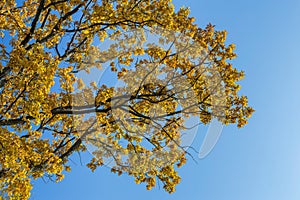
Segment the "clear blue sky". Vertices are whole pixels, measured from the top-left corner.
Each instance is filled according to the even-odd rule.
[[[199,160],[197,164],[191,160],[180,171],[182,180],[174,194],[170,195],[157,187],[150,191],[145,190],[145,185],[136,185],[131,177],[113,175],[108,168],[99,168],[95,173],[91,173],[85,166],[81,166],[77,155],[71,158],[75,161],[72,165],[73,169],[60,184],[50,183],[45,183],[41,180],[34,183],[34,188],[31,199],[36,200],[70,200],[79,200],[83,199],[102,200],[138,199],[151,200],[197,200],[201,199],[206,200],[300,200],[300,76],[300,62],[300,0],[254,0],[250,1],[232,0],[181,0],[175,0],[176,6],[185,5],[190,7],[192,16],[196,17],[198,25],[203,27],[210,22],[216,25],[216,29],[226,29],[229,33],[228,42],[236,44],[238,57],[234,62],[235,66],[246,71],[246,78],[241,82],[242,86],[241,93],[248,96],[250,105],[254,107],[256,111],[245,128],[238,129],[233,126],[224,127],[221,137],[215,148],[206,158]],[[199,133],[193,144],[198,149],[203,139],[203,134]]]

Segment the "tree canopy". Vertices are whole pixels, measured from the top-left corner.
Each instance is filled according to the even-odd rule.
[[[186,163],[187,149],[182,143],[182,134],[188,129],[184,122],[191,117],[197,117],[201,123],[207,124],[214,118],[224,124],[235,124],[239,127],[244,126],[254,110],[248,106],[247,97],[239,94],[240,86],[237,82],[244,77],[244,72],[236,69],[230,61],[236,57],[234,44],[226,44],[226,31],[217,31],[210,23],[204,28],[198,27],[194,18],[189,16],[189,8],[176,9],[170,0],[27,0],[21,1],[7,0],[0,3],[0,82],[0,185],[2,198],[19,199],[28,199],[32,188],[31,181],[40,177],[55,176],[57,181],[63,180],[63,171],[71,171],[68,160],[73,153],[86,151],[89,145],[93,146],[93,159],[86,165],[93,171],[108,159],[113,161],[111,171],[120,175],[124,173],[134,177],[136,183],[146,183],[147,189],[151,189],[158,181],[162,182],[166,191],[172,193],[181,179],[176,169]],[[95,69],[101,71],[108,68],[111,79],[103,82],[87,81],[80,77],[81,73],[92,74]],[[100,43],[105,43],[105,48],[99,48]],[[118,84],[110,84],[113,79]]]

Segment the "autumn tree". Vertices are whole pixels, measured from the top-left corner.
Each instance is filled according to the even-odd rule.
[[[93,145],[94,158],[86,165],[93,170],[104,164],[107,159],[113,160],[111,171],[120,174],[125,173],[134,177],[136,183],[146,183],[147,189],[151,189],[158,181],[162,182],[166,191],[172,193],[181,179],[175,170],[186,162],[187,148],[182,145],[181,136],[186,129],[185,122],[188,118],[196,116],[202,124],[207,124],[214,118],[224,124],[235,124],[239,127],[244,126],[254,110],[247,105],[247,98],[238,94],[240,86],[237,82],[243,78],[244,73],[233,67],[230,60],[236,57],[233,44],[225,44],[226,31],[216,31],[212,25],[200,29],[194,22],[194,18],[189,16],[189,10],[183,7],[176,10],[170,0],[28,0],[22,1],[6,0],[0,2],[0,52],[0,185],[2,198],[17,199],[29,199],[31,187],[31,180],[47,176],[55,176],[57,181],[63,180],[63,171],[71,171],[68,160],[73,153],[86,151],[89,145]],[[112,86],[103,82],[87,82],[78,75],[96,69],[101,71],[110,68],[110,76],[117,84]],[[149,43],[147,37],[158,36]],[[98,44],[108,42],[102,50]]]

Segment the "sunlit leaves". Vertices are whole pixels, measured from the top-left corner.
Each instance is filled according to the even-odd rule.
[[[30,181],[37,178],[55,176],[55,182],[64,178],[63,170],[69,171],[68,158],[75,151],[82,152],[86,150],[86,144],[96,147],[93,153],[95,157],[86,165],[93,171],[108,160],[112,160],[114,164],[111,171],[119,175],[126,174],[133,176],[136,183],[145,183],[147,189],[154,188],[159,180],[167,192],[174,192],[180,178],[176,170],[184,164],[188,153],[181,143],[182,132],[186,130],[185,119],[196,115],[204,125],[216,118],[224,124],[236,123],[238,127],[244,126],[253,112],[246,97],[237,95],[240,88],[238,81],[244,77],[244,73],[235,69],[229,61],[236,57],[234,44],[225,44],[227,31],[216,31],[211,24],[202,29],[193,23],[195,19],[189,16],[189,9],[182,7],[176,12],[170,0],[113,0],[88,0],[32,0],[18,1],[9,0],[0,2],[0,35],[5,41],[0,47],[0,167],[0,178],[1,196],[13,199],[28,199],[32,188]],[[107,65],[112,75],[120,84],[113,87],[93,82],[87,83],[75,75],[83,71],[92,75],[94,69],[103,70]],[[108,42],[107,48],[101,48],[94,44]],[[90,116],[94,112],[95,117]]]

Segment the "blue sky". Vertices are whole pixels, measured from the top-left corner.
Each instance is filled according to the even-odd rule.
[[[145,190],[145,185],[136,185],[131,177],[125,175],[120,177],[111,173],[108,168],[100,168],[93,173],[80,163],[77,155],[73,156],[72,170],[61,183],[56,184],[51,182],[45,183],[41,180],[34,182],[34,188],[31,199],[36,200],[68,199],[77,200],[85,199],[106,200],[124,199],[165,200],[179,200],[183,199],[196,200],[263,200],[267,199],[278,200],[300,200],[300,194],[300,89],[300,69],[299,65],[300,51],[300,0],[269,0],[259,1],[217,0],[213,1],[205,0],[174,0],[176,6],[185,5],[191,8],[191,16],[195,17],[200,27],[204,27],[209,22],[216,25],[216,29],[226,29],[229,33],[227,39],[229,43],[235,43],[237,47],[236,51],[238,58],[233,62],[237,68],[242,69],[246,72],[246,78],[241,82],[242,86],[241,93],[248,96],[250,105],[254,107],[256,111],[245,128],[238,129],[233,126],[224,127],[221,137],[214,149],[205,159],[198,159],[196,163],[189,159],[187,164],[179,171],[183,181],[177,186],[177,191],[170,195],[157,187],[150,191]],[[205,131],[200,130],[193,144],[194,148],[199,148],[203,139]]]

